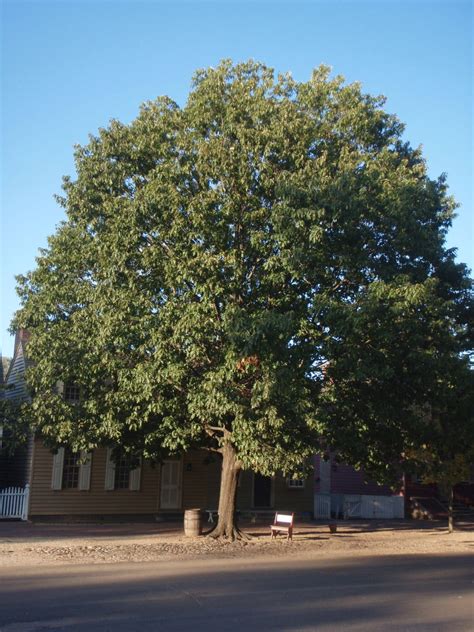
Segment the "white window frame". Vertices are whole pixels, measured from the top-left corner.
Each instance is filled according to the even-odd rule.
[[[290,489],[304,489],[305,487],[305,483],[306,483],[305,479],[291,477],[286,478],[287,486]]]
[[[77,488],[71,488],[67,491],[86,491],[90,490],[91,476],[92,452],[81,451],[80,456],[81,463],[79,469],[78,485]],[[65,450],[63,446],[56,451],[53,457],[51,488],[58,491],[64,489],[62,488],[63,478],[64,456]]]
[[[65,382],[59,379],[56,383],[56,393],[68,404],[73,406],[77,406],[80,402],[80,387],[76,383],[70,382]],[[77,397],[73,398],[69,397],[70,393],[74,390],[77,391]]]
[[[115,472],[116,468],[115,463],[112,457],[113,453],[113,448],[109,447],[106,452],[106,466],[104,488],[107,491],[140,491],[141,481],[141,473],[142,459],[140,458],[138,466],[132,470],[130,470],[129,483],[128,489],[116,489],[115,484]]]
[[[73,382],[65,382],[63,385],[63,399],[69,404],[74,406],[79,404],[81,398],[80,395],[80,387],[77,383]],[[74,394],[74,397],[71,397],[71,394]]]

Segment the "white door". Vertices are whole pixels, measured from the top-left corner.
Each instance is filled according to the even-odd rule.
[[[181,474],[182,462],[175,460],[164,461],[162,465],[161,472],[160,506],[161,509],[178,509],[181,505]]]

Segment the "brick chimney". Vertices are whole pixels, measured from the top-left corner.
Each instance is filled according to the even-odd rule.
[[[25,346],[28,341],[30,337],[30,332],[23,328],[21,328],[16,331],[14,349],[16,350],[17,349],[19,344],[23,343]]]

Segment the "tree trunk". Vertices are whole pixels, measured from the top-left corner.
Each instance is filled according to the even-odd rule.
[[[235,449],[228,440],[223,446],[222,451],[222,467],[217,526],[210,534],[214,538],[223,537],[233,540],[246,538],[247,536],[237,528],[235,511],[238,479],[238,477],[241,467]]]
[[[454,529],[454,514],[453,509],[454,495],[454,491],[453,486],[450,486],[449,493],[448,516],[448,529],[449,533],[453,533]]]

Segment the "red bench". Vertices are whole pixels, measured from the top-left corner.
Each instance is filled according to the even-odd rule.
[[[271,537],[272,539],[280,533],[287,533],[287,540],[292,539],[294,514],[293,513],[289,514],[278,512],[275,514],[274,523],[270,525],[271,533]]]

